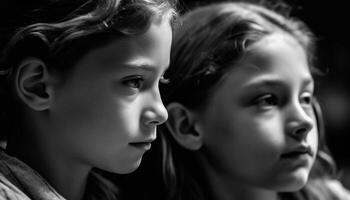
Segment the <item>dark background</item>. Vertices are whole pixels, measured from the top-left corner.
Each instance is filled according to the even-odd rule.
[[[346,6],[346,1],[336,0],[329,1],[303,0],[285,0],[284,2],[291,6],[291,15],[302,19],[311,29],[315,33],[317,40],[318,48],[316,65],[327,72],[325,76],[321,78],[316,87],[316,93],[322,106],[326,125],[327,143],[338,166],[343,183],[350,189],[350,136],[349,132],[350,128],[350,40],[350,6]],[[180,11],[184,12],[189,9],[199,5],[216,2],[220,2],[220,0],[180,0]],[[277,3],[282,1],[275,0],[271,2]]]

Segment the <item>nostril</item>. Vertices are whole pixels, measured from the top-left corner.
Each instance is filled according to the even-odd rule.
[[[148,110],[143,113],[143,120],[144,124],[149,125],[159,125],[163,123],[167,120],[167,115],[168,117],[166,110],[165,112],[161,112],[157,110]]]
[[[305,128],[299,128],[295,130],[292,135],[293,135],[294,138],[299,140],[303,140],[307,135],[309,131],[309,129]]]
[[[151,125],[159,125],[160,123],[161,122],[155,120],[148,123]]]
[[[295,134],[300,135],[304,134],[308,131],[307,130],[306,128],[301,128],[297,130],[296,129]]]

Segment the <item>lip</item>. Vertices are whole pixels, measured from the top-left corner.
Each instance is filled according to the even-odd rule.
[[[308,156],[313,157],[314,154],[310,146],[306,146],[302,145],[287,151],[281,155],[282,160],[283,159],[296,158],[302,156]]]
[[[133,142],[129,143],[129,145],[134,147],[145,151],[150,150],[152,144],[151,143],[155,140],[153,139],[149,139],[151,140],[147,140],[138,142]]]
[[[144,151],[150,150],[151,146],[151,143],[143,142],[139,142],[141,143],[130,143],[130,145],[139,149],[146,150]]]

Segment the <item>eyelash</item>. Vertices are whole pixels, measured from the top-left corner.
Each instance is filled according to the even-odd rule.
[[[260,107],[273,106],[277,106],[279,102],[278,101],[277,97],[272,94],[266,94],[264,95],[259,97],[254,101],[256,105]]]
[[[135,89],[140,89],[144,87],[144,83],[145,81],[143,77],[139,75],[134,75],[136,76],[129,76],[124,78],[122,82],[124,85],[130,88]],[[162,76],[161,75],[159,82],[162,84],[167,84],[171,81],[170,80],[165,78]]]
[[[164,76],[161,76],[159,82],[162,84],[169,84],[170,83],[170,79],[165,78]]]
[[[277,97],[278,96],[276,96],[272,94],[266,94],[257,98],[254,102],[254,104],[260,107],[268,107],[277,106],[281,104],[281,103]],[[305,93],[301,95],[300,99],[300,103],[303,105],[311,106],[313,99],[313,95],[308,93],[306,95]]]
[[[125,79],[121,82],[125,85],[133,89],[139,89],[143,87],[144,81],[143,77],[138,75],[136,76],[131,76],[124,78]]]

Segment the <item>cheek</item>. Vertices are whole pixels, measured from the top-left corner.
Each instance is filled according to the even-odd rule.
[[[85,135],[90,133],[113,134],[117,132],[135,131],[135,130],[139,125],[140,114],[138,106],[108,93],[99,92],[93,93],[96,95],[90,95],[94,92],[92,90],[91,93],[80,92],[79,94],[74,93],[74,92],[67,94],[65,98],[61,98],[57,103],[53,115],[52,114],[53,120],[59,129],[65,129],[64,132],[70,132],[81,133]]]
[[[120,98],[112,98],[108,101],[104,101],[102,105],[95,106],[87,116],[91,116],[91,125],[96,124],[94,127],[98,130],[103,131],[107,134],[115,135],[116,133],[123,134],[131,136],[137,134],[139,130],[140,126],[141,114],[141,109],[137,101],[133,102],[126,101]]]
[[[311,147],[314,152],[316,153],[318,149],[319,141],[319,132],[317,124],[317,120],[315,116],[312,114],[311,114],[314,124],[313,122],[313,127],[309,132],[306,138],[307,142]]]
[[[267,167],[278,161],[281,153],[285,147],[286,141],[285,133],[279,119],[274,117],[270,119],[266,120],[260,118],[255,116],[245,115],[242,114],[238,124],[236,122],[235,135],[235,142],[237,146],[236,150],[244,153],[238,155],[242,161],[246,162],[246,170],[250,169],[253,171],[259,166],[262,168]]]
[[[220,150],[220,147],[225,146],[232,141],[231,137],[233,137],[233,132],[235,131],[231,128],[235,127],[234,124],[233,116],[227,114],[227,112],[223,112],[222,113],[220,109],[217,109],[217,112],[213,112],[205,114],[204,119],[205,120],[201,121],[200,128],[200,132],[202,132],[204,140],[204,144],[215,151],[216,150]],[[217,114],[220,113],[222,114]]]
[[[307,136],[307,141],[311,147],[314,151],[315,152],[317,151],[318,147],[318,143],[319,137],[318,132],[316,128],[314,128],[311,130],[310,131]]]
[[[131,132],[131,134],[133,134],[137,132],[141,126],[142,110],[139,105],[140,104],[133,103],[135,104],[130,104],[123,102],[119,102],[115,105],[115,109],[114,116],[115,114],[115,119],[113,123],[118,123],[119,127],[123,130],[119,130],[122,131]]]

